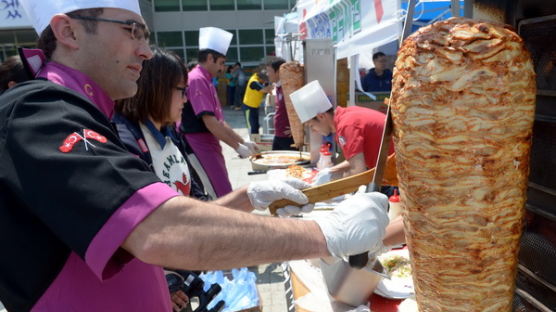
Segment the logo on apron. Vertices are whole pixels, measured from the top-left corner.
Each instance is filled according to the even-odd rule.
[[[149,129],[142,124],[140,126],[150,153],[152,160],[152,167],[155,173],[160,180],[176,191],[181,193],[185,196],[189,196],[191,189],[190,172],[186,160],[180,151],[170,138],[166,137],[166,141],[163,148],[160,144],[153,136]]]

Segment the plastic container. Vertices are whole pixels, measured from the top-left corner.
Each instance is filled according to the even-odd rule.
[[[368,265],[361,269],[350,267],[349,263],[342,260],[330,263],[325,260],[321,260],[320,265],[322,273],[330,295],[338,301],[354,306],[358,306],[366,303],[369,297],[374,291],[384,275],[384,270],[379,261],[369,261]]]
[[[329,150],[329,145],[327,144],[323,144],[320,149],[320,156],[318,161],[316,167],[320,170],[331,167],[333,166],[332,159],[331,160],[332,155]]]
[[[389,199],[389,207],[388,216],[391,221],[401,214],[401,207],[400,198],[398,194],[398,190],[396,188],[394,191],[394,195],[390,196]]]

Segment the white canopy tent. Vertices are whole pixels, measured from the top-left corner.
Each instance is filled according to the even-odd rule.
[[[356,84],[361,85],[358,78],[359,59],[361,55],[367,56],[369,60],[374,49],[397,40],[400,36],[402,29],[402,21],[404,13],[401,9],[401,0],[299,0],[296,6],[297,11],[276,19],[275,24],[277,38],[275,42],[277,55],[289,60],[293,58],[302,62],[301,40],[308,39],[332,39],[335,50],[336,59],[348,58],[351,75],[350,105],[354,103],[353,99],[355,92]],[[298,27],[297,32],[291,32],[292,28],[296,23]]]
[[[390,46],[401,37],[403,22],[406,12],[402,7],[407,7],[407,3],[402,6],[402,0],[298,0],[295,11],[276,20],[276,54],[288,60],[294,59],[302,62],[301,40],[308,39],[331,39],[334,45],[336,59],[348,58],[350,70],[350,105],[354,104],[355,89],[362,91],[358,74],[359,62],[367,68],[371,64],[371,55],[378,47]],[[423,9],[431,2],[436,2],[438,7],[439,2],[444,2],[452,15],[460,15],[460,0],[443,1],[431,0],[416,1]],[[374,98],[373,94],[368,94],[369,97]],[[444,14],[437,18],[445,18]]]

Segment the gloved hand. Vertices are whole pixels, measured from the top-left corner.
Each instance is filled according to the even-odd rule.
[[[238,147],[236,150],[237,153],[239,154],[240,158],[246,158],[252,155],[251,151],[250,150],[246,145],[239,143]]]
[[[264,210],[273,202],[280,199],[287,199],[293,201],[302,205],[307,204],[308,200],[305,194],[304,194],[299,190],[310,187],[310,185],[302,180],[291,178],[292,179],[280,180],[272,180],[252,182],[248,185],[247,192],[248,197],[253,207],[260,210]],[[312,206],[311,208],[308,210],[312,210]]]
[[[333,212],[321,218],[315,219],[323,232],[330,254],[336,257],[346,258],[351,255],[356,255],[365,252],[376,252],[382,245],[382,240],[385,233],[385,228],[389,222],[387,214],[388,200],[386,195],[376,192],[371,193],[362,193],[356,194],[343,202],[335,208]]]
[[[249,155],[252,155],[258,153],[260,149],[259,148],[257,144],[253,142],[249,141],[246,141],[242,144],[244,145],[248,148],[251,154]]]
[[[281,217],[287,217],[301,214],[302,213],[308,213],[312,211],[314,207],[314,204],[306,204],[301,207],[297,206],[293,206],[289,205],[282,208],[278,208],[276,211],[276,214]]]
[[[313,180],[313,185],[316,186],[326,183],[330,181],[332,177],[332,173],[330,172],[330,168],[323,168],[325,169],[321,169],[315,176]]]

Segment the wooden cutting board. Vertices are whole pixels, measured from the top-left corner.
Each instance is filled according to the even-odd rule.
[[[303,193],[308,197],[309,203],[313,203],[328,200],[338,196],[350,193],[356,191],[361,185],[365,185],[371,182],[375,169],[374,168],[364,172],[320,185],[302,190]],[[395,162],[395,154],[393,154],[388,157],[383,180],[383,185],[391,185],[396,186],[398,185]],[[287,200],[279,200],[272,203],[269,207],[271,214],[276,215],[276,209],[289,205],[300,206],[294,202]]]

